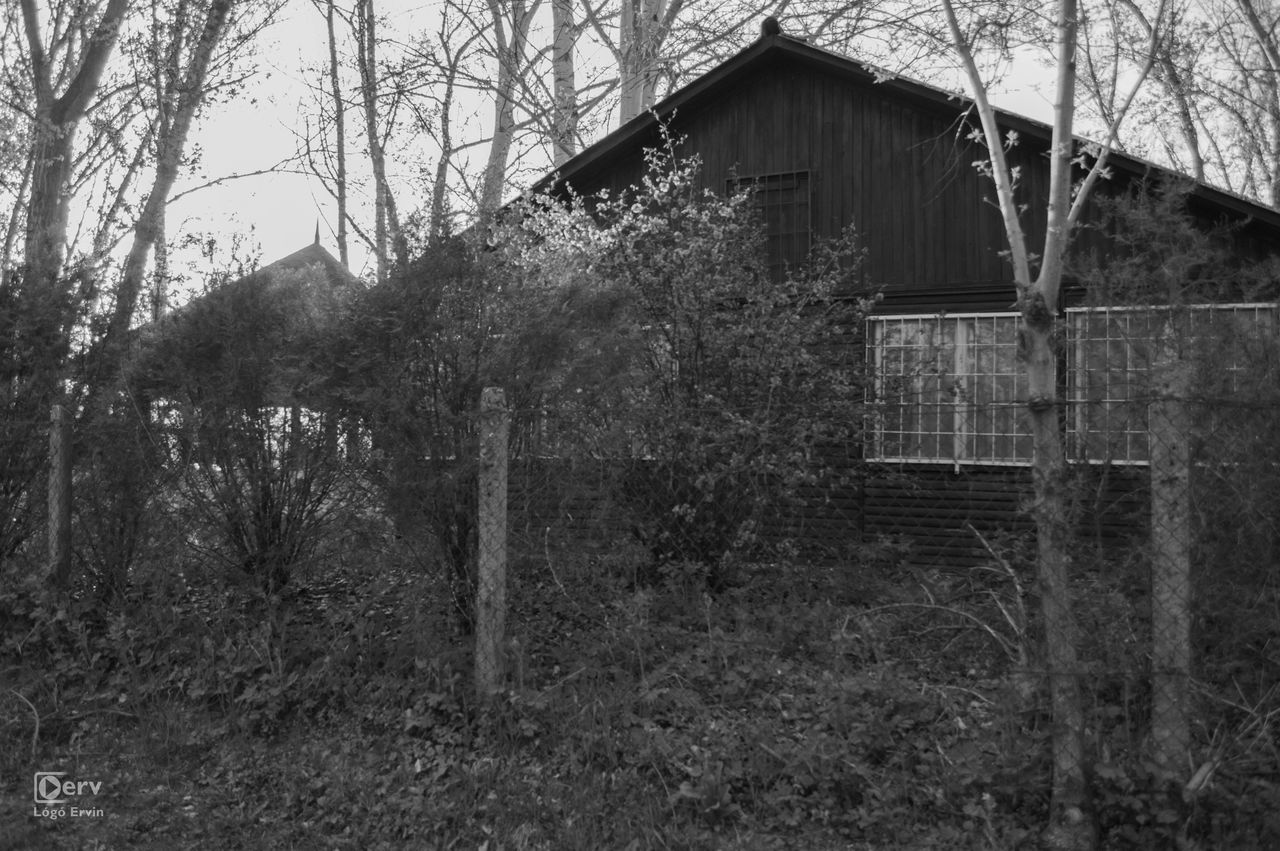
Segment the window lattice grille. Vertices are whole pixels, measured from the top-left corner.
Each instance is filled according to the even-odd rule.
[[[869,321],[869,346],[875,372],[871,458],[887,461],[925,461],[978,464],[1022,464],[1031,459],[1031,437],[1023,421],[1023,406],[1018,400],[1026,398],[1026,378],[1020,374],[1016,353],[1018,314],[998,314],[879,316]]]
[[[1148,459],[1147,408],[1152,398],[1153,368],[1164,347],[1195,368],[1197,392],[1207,396],[1231,397],[1244,390],[1252,370],[1251,346],[1268,330],[1273,337],[1277,322],[1276,304],[1216,304],[1178,307],[1122,307],[1076,308],[1066,311],[1069,344],[1068,397],[1070,408],[1069,450],[1072,458],[1088,461],[1124,464],[1145,463]]]
[[[810,172],[800,171],[733,179],[729,183],[729,191],[750,190],[765,229],[767,262],[772,278],[777,281],[784,280],[788,270],[798,268],[807,261],[811,245]]]
[[[1018,314],[915,315],[878,317],[869,320],[869,353],[875,368],[874,399],[869,457],[874,460],[1017,465],[1031,461],[1031,438],[1023,417],[1027,388],[1016,357]],[[1065,423],[1070,458],[1091,463],[1144,464],[1148,461],[1147,411],[1153,395],[1153,367],[1164,346],[1193,367],[1194,392],[1203,400],[1247,398],[1261,375],[1258,358],[1280,329],[1280,309],[1270,303],[1148,307],[1073,308],[1067,311],[1067,351],[1064,359],[1067,408]]]

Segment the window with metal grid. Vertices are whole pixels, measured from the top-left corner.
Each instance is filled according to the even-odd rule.
[[[1070,455],[1079,460],[1120,464],[1144,464],[1148,461],[1147,409],[1152,397],[1153,366],[1163,346],[1176,347],[1177,355],[1198,369],[1198,393],[1226,396],[1237,394],[1244,388],[1251,370],[1251,344],[1265,331],[1275,332],[1278,306],[1272,303],[1242,304],[1208,304],[1174,307],[1130,306],[1068,309],[1067,316],[1069,351],[1068,387]]]
[[[1018,314],[1012,313],[879,316],[868,320],[868,351],[875,370],[870,456],[873,460],[995,465],[1030,463],[1032,448],[1030,434],[1023,421],[1026,380],[1016,363]]]
[[[767,262],[772,278],[777,281],[784,280],[788,270],[798,268],[807,261],[811,245],[810,176],[808,170],[731,179],[728,185],[730,191],[750,191],[765,229]]]

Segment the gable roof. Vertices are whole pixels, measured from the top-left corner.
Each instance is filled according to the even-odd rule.
[[[269,375],[257,376],[269,399],[291,399],[292,387],[300,382],[299,367],[291,362],[294,335],[322,320],[361,286],[360,281],[316,241],[239,279],[227,281],[198,296],[155,321],[135,329],[133,350],[126,371],[131,383],[157,393],[172,388],[180,378],[199,377],[213,379],[216,373],[250,355]]]
[[[838,77],[855,86],[877,87],[880,91],[923,108],[957,117],[973,109],[973,100],[943,89],[896,75],[784,34],[763,36],[720,65],[676,91],[651,108],[569,159],[557,170],[544,176],[529,189],[531,193],[549,192],[562,184],[586,180],[611,169],[618,161],[629,158],[663,124],[679,113],[687,115],[715,104],[719,97],[747,77],[761,71],[785,66],[800,67]],[[1193,197],[1235,215],[1255,219],[1280,229],[1280,211],[1131,155],[1112,150],[1108,157],[1108,166],[1136,177],[1155,175],[1175,176],[1194,183]],[[1048,147],[1052,138],[1051,125],[997,108],[996,113],[1001,126]]]
[[[248,277],[263,277],[270,279],[283,272],[290,272],[317,266],[324,276],[326,282],[335,288],[358,285],[360,280],[355,276],[336,258],[316,241],[298,250],[259,269]]]
[[[259,290],[269,298],[295,302],[309,290],[313,294],[338,294],[361,285],[360,281],[317,241],[236,279],[224,281],[164,315],[156,322],[148,323],[137,329],[143,336],[159,333],[180,333],[185,324],[191,321],[191,314],[210,310],[253,289]]]

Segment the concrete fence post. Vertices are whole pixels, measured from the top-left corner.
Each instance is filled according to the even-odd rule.
[[[510,417],[501,388],[485,388],[482,395],[479,427],[478,506],[478,558],[475,633],[475,681],[477,696],[482,701],[488,700],[501,690],[503,680],[506,601],[508,440]]]
[[[1190,387],[1189,365],[1179,357],[1172,326],[1165,327],[1153,367],[1155,386],[1149,410],[1149,446],[1151,501],[1152,708],[1151,713],[1151,755],[1154,762],[1173,776],[1185,779],[1191,745],[1190,680],[1192,657],[1191,628],[1193,526],[1191,512],[1191,484],[1190,419],[1187,398]]]
[[[71,564],[72,460],[72,442],[70,414],[63,402],[55,402],[51,408],[49,439],[48,519],[48,578],[53,587],[64,588],[69,584]]]

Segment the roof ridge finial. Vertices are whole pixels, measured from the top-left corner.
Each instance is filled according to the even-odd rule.
[[[319,217],[317,216],[315,228],[314,244],[318,246],[320,243],[320,226]]]

